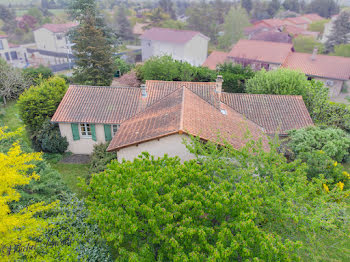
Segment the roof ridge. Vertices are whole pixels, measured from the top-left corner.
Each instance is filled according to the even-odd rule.
[[[185,88],[183,85],[182,90],[182,99],[181,106],[180,119],[180,123],[179,130],[184,131],[183,128],[184,111],[184,106],[185,106],[184,104],[185,94],[184,94],[186,86]]]
[[[169,82],[184,83],[190,83],[199,84],[197,83],[204,84],[215,84],[215,82],[200,82],[184,81],[175,81],[159,80],[146,80],[146,82]]]
[[[112,88],[127,89],[141,89],[138,87],[133,87],[117,86],[100,86],[84,85],[80,85],[72,84],[68,86],[71,87],[81,87],[86,88],[84,87],[89,88]]]
[[[223,92],[221,93],[226,94],[231,95],[229,94],[236,95],[245,95],[260,96],[264,95],[267,96],[273,96],[278,97],[276,96],[289,97],[302,97],[302,95],[289,95],[273,94],[261,94],[245,93],[235,93]]]

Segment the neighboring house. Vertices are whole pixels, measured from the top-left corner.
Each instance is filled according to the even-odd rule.
[[[182,139],[188,139],[189,135],[198,137],[204,141],[211,141],[221,144],[222,140],[217,137],[224,139],[236,149],[243,147],[247,143],[246,134],[248,129],[253,140],[262,139],[264,147],[268,151],[266,135],[272,136],[276,135],[285,136],[288,130],[302,128],[313,124],[301,96],[287,96],[240,94],[226,93],[222,92],[222,78],[218,77],[217,81],[213,83],[199,82],[174,82],[149,80],[139,88],[76,86],[70,86],[51,121],[59,124],[61,135],[67,138],[69,145],[68,150],[76,154],[92,154],[94,144],[109,142],[108,151],[117,151],[118,160],[132,160],[145,150],[158,158],[166,153],[171,156],[179,156],[183,161],[195,157],[187,151]]]
[[[292,43],[292,38],[288,33],[280,32],[272,32],[266,31],[268,32],[261,32],[256,34],[249,39],[254,40],[258,40],[271,42],[286,43]]]
[[[330,93],[330,97],[337,97],[340,93],[345,82],[349,87],[350,83],[350,58],[335,56],[322,55],[318,54],[316,49],[313,54],[301,53],[294,52],[289,55],[283,65],[283,67],[288,68],[294,70],[298,70],[306,74],[310,78],[324,82],[325,86],[329,87]]]
[[[278,19],[263,19],[265,20],[261,20],[254,23],[254,26],[264,26],[270,28],[282,29],[285,24],[286,24],[284,20]]]
[[[309,22],[304,18],[301,16],[297,17],[292,17],[284,19],[285,25],[290,25],[295,26],[302,29],[307,30],[308,26],[311,22]]]
[[[293,45],[288,43],[280,43],[263,41],[251,40],[239,40],[236,45],[234,45],[232,49],[228,55],[228,60],[229,60],[235,63],[239,63],[245,66],[250,65],[254,69],[259,70],[264,67],[267,70],[275,69],[281,66],[290,52],[293,50]]]
[[[207,67],[212,70],[216,70],[217,65],[222,64],[227,60],[228,53],[219,51],[213,51],[207,58],[203,64],[204,67]]]
[[[313,39],[317,39],[320,33],[318,32],[309,31],[302,28],[291,25],[288,25],[284,27],[284,31],[291,35],[291,36],[296,37],[300,35],[303,36],[309,36],[315,38]]]
[[[272,28],[263,24],[256,24],[258,25],[254,25],[244,28],[244,33],[247,39],[251,39],[252,38],[257,34],[264,32],[280,32],[280,30],[276,28]]]
[[[152,28],[148,30],[140,37],[142,49],[142,62],[153,56],[159,56],[168,55],[172,56],[175,60],[184,61],[196,66],[202,65],[206,59],[208,51],[208,46],[209,38],[199,32],[194,31],[180,30],[164,28]]]
[[[7,61],[7,63],[20,68],[24,67],[27,63],[28,62],[26,49],[19,45],[13,44],[8,42],[7,35],[0,35],[0,57]]]
[[[311,14],[306,14],[301,17],[310,23],[316,22],[319,21],[326,19],[324,18],[319,15],[315,13],[309,13]]]

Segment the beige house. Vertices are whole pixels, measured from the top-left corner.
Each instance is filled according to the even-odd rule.
[[[68,150],[75,154],[92,154],[94,144],[109,142],[108,151],[117,152],[118,159],[132,160],[144,151],[156,156],[162,156],[166,153],[170,156],[179,156],[183,161],[194,157],[182,142],[191,135],[198,137],[204,141],[211,141],[221,144],[224,139],[238,149],[246,144],[246,131],[250,131],[252,140],[262,139],[264,146],[268,151],[266,135],[277,135],[285,136],[288,130],[302,128],[313,124],[302,98],[298,96],[288,96],[236,94],[222,92],[222,78],[218,77],[217,82],[209,83],[154,81],[148,81],[139,88],[76,86],[70,86],[52,119],[53,123],[58,123],[62,136],[66,137],[69,143]]]
[[[200,66],[206,59],[208,51],[208,46],[209,38],[198,32],[194,31],[170,29],[166,28],[152,28],[147,30],[141,35],[142,57],[142,62],[154,56],[170,55],[176,60],[189,62],[191,65]]]
[[[26,49],[19,45],[12,44],[8,42],[7,35],[0,35],[0,57],[5,60],[10,64],[16,67],[20,67],[21,68],[25,66],[27,62],[27,54]]]

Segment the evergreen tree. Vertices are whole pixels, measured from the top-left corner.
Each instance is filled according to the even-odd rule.
[[[253,5],[252,0],[242,0],[241,2],[241,6],[246,9],[247,13],[249,14],[253,7]]]
[[[316,13],[323,17],[330,18],[331,16],[339,13],[339,6],[337,2],[333,0],[313,0],[313,1],[309,3],[306,9],[306,12],[311,13]]]
[[[279,0],[272,0],[268,5],[268,10],[267,10],[270,16],[273,17],[277,12],[280,8],[281,4],[280,4]]]
[[[298,1],[299,0],[285,0],[282,5],[283,5],[283,7],[287,10],[298,13],[300,12],[300,5]]]
[[[170,15],[171,19],[176,19],[176,14],[174,10],[172,1],[170,0],[160,0],[159,3],[160,8],[162,8],[164,12],[168,13]]]
[[[112,41],[109,34],[109,30],[105,25],[103,20],[98,13],[95,1],[91,0],[76,0],[71,3],[70,15],[79,21],[79,25],[74,30],[71,35],[71,41],[75,44],[72,48],[76,59],[76,66],[73,74],[75,83],[93,85],[110,85],[114,74],[113,50]]]
[[[122,7],[118,8],[115,19],[116,35],[119,39],[126,40],[131,40],[134,38],[131,26],[129,21],[126,15],[126,9],[123,5]]]
[[[0,18],[4,23],[3,27],[0,29],[9,34],[14,32],[16,28],[17,24],[17,23],[15,20],[16,17],[14,12],[5,6],[4,5],[0,5]]]
[[[334,46],[342,44],[347,44],[350,40],[350,13],[348,12],[342,12],[335,21],[329,37],[327,42],[326,43],[326,49],[329,53],[330,52],[334,50]]]

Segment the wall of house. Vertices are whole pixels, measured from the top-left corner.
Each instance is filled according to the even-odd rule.
[[[92,154],[93,150],[93,146],[96,144],[105,143],[106,141],[105,142],[104,126],[101,124],[96,124],[95,126],[96,138],[97,141],[92,140],[92,138],[82,138],[81,133],[80,135],[80,139],[78,140],[73,140],[73,136],[72,132],[71,125],[70,123],[59,123],[59,128],[62,136],[66,137],[69,144],[67,151],[71,152],[74,154],[81,154],[88,155]]]
[[[0,40],[2,43],[2,49],[0,49],[0,54],[1,58],[6,59],[4,60],[10,61],[6,58],[9,57],[10,57],[10,49],[8,44],[8,40],[5,38],[1,38]],[[7,56],[6,57],[6,52],[9,55]]]
[[[190,160],[196,157],[188,151],[186,147],[183,143],[183,139],[188,139],[187,135],[174,134],[174,135],[167,136],[159,139],[157,139],[120,149],[117,153],[118,161],[122,161],[123,159],[131,161],[143,152],[147,152],[156,157],[163,157],[166,153],[171,157],[179,156],[182,161]]]
[[[186,58],[184,55],[184,45],[182,44],[177,44],[165,42],[156,41],[142,40],[141,47],[142,45],[142,61],[144,61],[148,59],[153,56],[159,56],[168,55],[172,56],[175,60],[185,60]]]
[[[68,44],[66,37],[64,33],[54,33],[50,31],[45,28],[41,28],[34,31],[34,37],[37,48],[39,49],[57,52],[63,52],[63,53],[67,52],[67,42]],[[61,36],[61,39],[58,38],[58,36]]]
[[[344,81],[338,80],[328,79],[315,77],[314,79],[319,81],[323,82],[325,86],[329,88],[329,94],[330,98],[333,98],[339,96],[340,93],[344,83]],[[328,81],[333,81],[333,85],[331,86],[329,86],[325,83]]]
[[[182,60],[186,61],[195,66],[201,66],[205,61],[207,57],[208,53],[208,40],[200,35],[197,35],[191,39],[185,46],[184,57]]]

